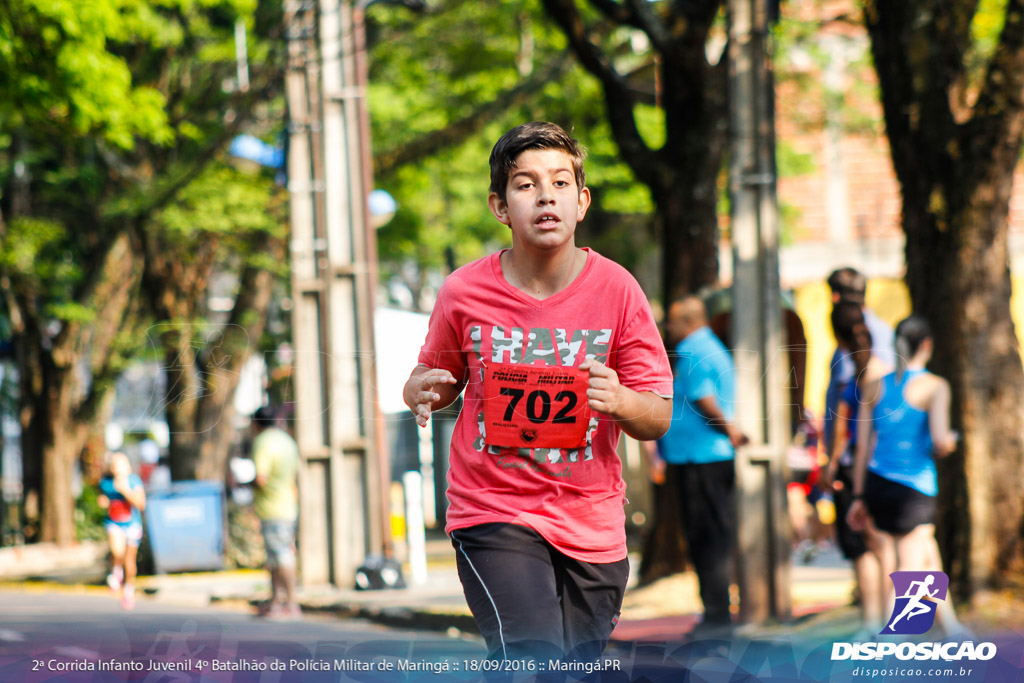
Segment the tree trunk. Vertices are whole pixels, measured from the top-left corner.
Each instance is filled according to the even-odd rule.
[[[197,356],[193,336],[187,331],[178,329],[166,332],[161,339],[164,346],[164,369],[166,384],[164,400],[164,411],[169,430],[169,456],[172,480],[176,481],[195,480],[199,461],[199,447],[201,436],[196,430],[196,419],[202,386],[196,374]]]
[[[669,138],[658,156],[662,164],[653,176],[634,166],[635,173],[651,186],[657,208],[662,254],[662,278],[661,299],[666,313],[672,302],[686,295],[717,286],[719,279],[718,179],[727,134],[725,60],[714,66],[707,62],[702,41],[694,41],[700,48],[691,47],[675,55],[677,62],[663,61],[664,102]],[[648,581],[686,570],[686,543],[682,532],[676,486],[670,481],[655,490],[652,527],[642,553],[643,580]],[[674,349],[668,349],[670,358],[674,358]]]
[[[223,480],[236,430],[234,422],[234,396],[243,368],[254,352],[258,352],[260,339],[263,334],[275,279],[272,273],[262,268],[245,267],[240,277],[237,295],[230,319],[213,340],[202,340],[179,329],[164,334],[167,387],[165,413],[171,432],[170,456],[172,477],[175,481],[196,479]],[[176,289],[178,283],[165,277],[155,285],[162,305],[161,314],[168,318],[191,319],[195,317],[192,301],[206,292],[188,294]],[[283,259],[283,243],[267,236],[259,249]],[[187,279],[207,281],[206,277],[194,273]]]
[[[677,477],[674,468],[668,468],[665,481],[662,485],[653,485],[652,525],[644,539],[639,578],[641,584],[648,584],[660,578],[684,571],[687,566],[687,548],[683,532],[678,499]]]
[[[48,388],[51,401],[50,413],[54,418],[49,425],[50,437],[43,446],[42,459],[43,487],[42,492],[40,541],[53,542],[59,545],[68,545],[76,541],[74,519],[75,500],[72,494],[72,482],[75,465],[85,446],[88,434],[88,425],[81,423],[71,415],[72,401],[65,397],[75,393],[74,380],[69,379],[66,373],[59,373]]]
[[[928,317],[937,338],[932,368],[952,382],[954,427],[963,433],[963,447],[940,466],[941,495],[937,531],[946,570],[960,600],[968,599],[979,588],[997,584],[1020,558],[1020,532],[1024,511],[1021,498],[1024,445],[1024,418],[1019,407],[1024,404],[1024,377],[1009,305],[1011,280],[1008,266],[1007,209],[977,198],[1002,194],[989,184],[978,188],[971,203],[953,218],[959,250],[949,232],[933,227],[920,225],[920,221],[907,216],[907,280],[915,310]]]
[[[674,190],[668,190],[655,196],[658,219],[661,226],[662,264],[662,299],[665,310],[674,301],[686,295],[717,284],[718,266],[717,195],[713,192],[703,195],[698,192],[679,192],[678,187]],[[678,186],[692,186],[699,183],[698,179],[690,178],[679,183]]]
[[[973,590],[983,585],[999,585],[1013,565],[1021,560],[1021,532],[1024,519],[1024,419],[1024,374],[1009,304],[1011,295],[1007,232],[1008,200],[1000,206],[991,208],[981,205],[965,214],[959,260],[964,339],[956,376],[964,420],[966,483],[971,516],[971,540],[968,566],[972,569],[970,585]],[[975,196],[983,197],[989,188],[983,186]]]
[[[953,393],[953,424],[964,435],[959,452],[939,464],[940,490],[937,536],[955,596],[967,600],[980,587],[999,585],[1021,561],[1021,536],[1024,519],[1024,414],[1024,374],[1010,311],[1011,284],[1009,266],[1008,217],[1014,170],[1019,162],[1024,114],[1024,8],[1019,0],[1009,0],[1006,9],[1006,21],[972,111],[951,108],[965,79],[963,52],[970,41],[972,4],[866,2],[865,15],[878,74],[894,167],[902,189],[908,285],[915,311],[929,319],[936,343],[931,369],[950,380]]]
[[[133,309],[133,295],[139,280],[139,270],[129,231],[122,231],[111,239],[96,270],[91,273],[77,300],[93,314],[88,321],[64,321],[60,332],[52,339],[39,335],[38,361],[20,369],[24,372],[40,374],[25,379],[41,391],[22,397],[22,401],[33,401],[32,411],[40,421],[40,441],[31,447],[38,450],[42,472],[42,488],[39,539],[65,545],[74,542],[74,499],[72,495],[72,473],[95,421],[102,416],[102,408],[115,376],[118,335],[130,321]],[[82,374],[82,364],[88,365],[88,377]]]
[[[40,340],[21,329],[16,331],[14,341],[16,362],[19,370],[18,419],[21,432],[20,441],[22,456],[22,482],[23,494],[21,516],[26,540],[32,542],[39,539],[39,505],[42,496],[43,482],[43,448],[48,439],[46,431],[50,423],[47,414],[47,405],[40,399],[44,394],[44,383],[43,364],[45,360],[45,353]]]

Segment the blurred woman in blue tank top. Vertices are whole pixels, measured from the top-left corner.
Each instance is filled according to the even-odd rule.
[[[858,415],[856,453],[853,476],[853,502],[848,513],[848,522],[853,529],[869,529],[876,534],[878,555],[884,577],[895,571],[939,571],[942,567],[934,527],[938,487],[935,457],[945,457],[955,450],[958,436],[950,427],[950,387],[946,380],[928,372],[925,368],[932,355],[933,341],[928,323],[920,316],[914,315],[901,322],[896,330],[897,371],[861,385],[861,402]],[[962,632],[949,599],[937,602],[937,617],[948,634]],[[890,613],[896,597],[890,592],[888,603]]]

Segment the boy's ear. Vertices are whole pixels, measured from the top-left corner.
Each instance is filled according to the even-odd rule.
[[[577,222],[582,221],[584,218],[591,203],[591,194],[588,187],[584,186],[579,193],[578,206]]]
[[[508,213],[507,203],[498,196],[496,192],[490,192],[488,199],[488,205],[492,213],[498,221],[506,225],[510,225],[510,219]]]

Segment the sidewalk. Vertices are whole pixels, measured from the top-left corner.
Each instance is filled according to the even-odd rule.
[[[399,589],[367,591],[326,586],[301,588],[299,600],[305,613],[364,619],[385,625],[403,628],[476,633],[476,628],[462,592],[450,543],[444,539],[428,541],[428,569],[426,583]],[[841,633],[852,633],[858,626],[856,608],[848,607],[853,589],[853,573],[835,551],[828,551],[808,566],[794,563],[791,569],[793,622],[763,631],[776,634],[808,629],[817,634],[825,630]],[[679,640],[699,622],[701,612],[696,577],[691,571],[664,578],[641,588],[632,585],[627,591],[619,623],[612,637],[616,640]],[[266,572],[249,570],[145,577],[139,581],[140,589],[151,599],[177,604],[217,604],[245,609],[270,593]]]
[[[343,618],[358,618],[400,628],[477,633],[457,575],[454,554],[447,539],[431,539],[427,543],[428,567],[426,583],[401,589],[365,591],[331,586],[305,586],[300,589],[299,601],[306,615],[332,615]],[[795,563],[791,566],[793,623],[748,631],[748,636],[792,633],[807,630],[818,635],[834,632],[846,635],[857,628],[857,610],[848,606],[853,588],[852,570],[832,550],[817,558],[811,566]],[[675,641],[684,637],[699,621],[701,612],[696,578],[692,571],[664,578],[641,588],[629,585],[613,640]],[[245,611],[269,595],[269,574],[259,569],[143,576],[138,579],[139,598],[181,606],[204,607],[212,604]],[[32,591],[66,591],[108,593],[106,586],[87,583],[67,583],[49,581],[3,582],[0,587]]]

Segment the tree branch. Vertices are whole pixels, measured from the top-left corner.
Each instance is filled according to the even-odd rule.
[[[703,26],[710,25],[722,4],[724,0],[675,0],[670,6],[670,15],[671,19],[670,28],[671,33],[677,37],[681,34],[689,32],[691,24],[695,22]]]
[[[178,192],[198,176],[206,167],[213,158],[249,121],[249,116],[237,116],[202,150],[193,163],[170,182],[151,195],[151,197],[139,205],[133,213],[136,219],[141,219],[162,207],[172,200]],[[276,80],[265,83],[262,87],[252,89],[234,101],[236,110],[250,112],[253,108],[247,102],[266,101],[278,87]]]
[[[152,177],[159,178],[170,177],[167,182],[139,189],[133,200],[124,200],[121,206],[110,212],[105,218],[136,223],[143,221],[146,217],[173,200],[179,191],[190,183],[206,168],[209,163],[251,119],[254,103],[269,100],[280,86],[277,70],[268,70],[264,75],[263,83],[257,82],[246,93],[238,93],[225,104],[225,108],[230,108],[247,115],[239,115],[213,136],[199,152],[191,158],[189,164],[175,173],[171,171],[172,163],[154,165],[146,174]]]
[[[658,183],[654,156],[640,135],[634,115],[635,97],[626,80],[616,71],[603,51],[592,41],[573,0],[543,0],[547,12],[555,20],[567,37],[571,47],[585,68],[602,82],[610,125],[621,152],[643,182],[653,186]]]
[[[114,348],[112,353],[107,353],[100,363],[94,367],[88,393],[81,402],[75,412],[76,420],[84,424],[93,424],[101,415],[105,400],[114,388],[117,379],[123,370],[125,348]],[[142,332],[141,319],[139,314],[140,304],[138,297],[133,297],[124,317],[124,324],[129,324],[128,339],[138,339]]]
[[[267,311],[273,289],[274,274],[263,267],[246,265],[240,275],[235,302],[221,339],[204,352],[203,370],[210,378],[225,370],[232,376],[237,376],[245,363],[257,347],[265,327]],[[282,241],[265,234],[260,248],[277,259],[284,259],[284,250]],[[223,376],[216,381],[225,381]]]
[[[113,235],[98,266],[91,273],[76,300],[89,310],[95,312],[95,319],[85,322],[78,320],[67,321],[54,341],[54,359],[58,366],[67,367],[88,350],[97,358],[92,367],[105,365],[112,343],[124,321],[124,315],[131,303],[133,291],[141,276],[141,269],[129,229],[125,228]]]
[[[670,38],[665,26],[658,18],[652,10],[647,0],[626,0],[626,5],[612,0],[590,0],[590,4],[596,8],[607,18],[617,24],[630,26],[642,30],[655,46],[658,51],[663,51],[667,48]]]
[[[531,76],[514,87],[498,94],[494,99],[478,108],[462,118],[450,123],[443,128],[420,136],[400,146],[374,155],[374,174],[385,175],[404,165],[417,162],[445,148],[455,145],[471,136],[495,117],[534,94],[543,84],[560,78],[569,68],[564,60],[550,64],[540,72],[534,72]]]
[[[653,45],[658,52],[664,53],[669,47],[671,40],[671,35],[665,24],[655,13],[650,3],[646,0],[628,0],[638,25],[650,39]]]

